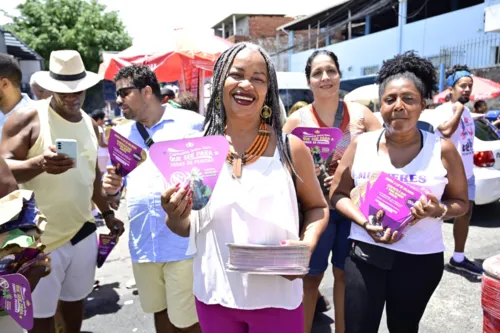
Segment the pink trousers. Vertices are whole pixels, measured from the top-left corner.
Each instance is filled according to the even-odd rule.
[[[267,308],[255,310],[243,310],[227,308],[220,305],[208,305],[199,301],[196,298],[196,306],[199,322],[203,333],[264,333],[275,332],[298,333],[303,333],[304,327],[304,318],[303,307],[301,304],[297,309],[291,310],[272,308]]]

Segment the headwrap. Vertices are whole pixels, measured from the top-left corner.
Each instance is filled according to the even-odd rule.
[[[456,83],[458,81],[462,78],[465,77],[472,77],[472,75],[469,71],[465,70],[460,70],[462,71],[458,71],[448,77],[446,81],[448,86],[451,87],[453,87]]]

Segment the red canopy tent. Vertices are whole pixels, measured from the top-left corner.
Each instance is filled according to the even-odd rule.
[[[214,64],[219,55],[232,45],[232,43],[215,35],[210,31],[202,31],[179,29],[161,38],[164,42],[153,45],[135,45],[115,55],[107,57],[100,66],[99,72],[105,79],[112,80],[115,74],[122,68],[134,64],[146,65],[151,67],[157,76],[159,82],[168,82],[179,81],[183,91],[190,91],[200,98],[200,110],[203,114],[204,103],[203,90],[204,79],[211,76]]]
[[[500,96],[500,83],[484,78],[473,75],[473,86],[470,98],[472,100],[492,99],[496,98]],[[438,94],[433,97],[434,103],[444,103],[449,92],[448,90],[444,90]]]

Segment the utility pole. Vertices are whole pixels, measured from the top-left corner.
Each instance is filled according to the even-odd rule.
[[[404,26],[406,25],[407,17],[407,0],[399,0],[398,22],[399,33],[398,44],[398,54],[401,54],[403,51],[403,44]]]

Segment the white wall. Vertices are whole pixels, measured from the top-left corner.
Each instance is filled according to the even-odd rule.
[[[249,34],[249,18],[248,16],[241,19],[236,22],[236,27],[237,35],[246,36],[250,35]]]
[[[405,25],[404,30],[403,50],[415,50],[422,56],[430,57],[439,55],[441,46],[452,46],[465,41],[488,35],[484,31],[484,11],[485,7],[500,0],[491,0],[486,4],[482,4]],[[339,57],[340,69],[344,78],[354,78],[363,76],[362,68],[382,64],[383,60],[391,58],[397,53],[399,40],[398,27],[391,29],[331,45],[325,48],[334,52]],[[303,71],[308,57],[315,50],[310,50],[294,54],[291,59],[292,71]],[[481,63],[491,61],[487,59],[478,59],[478,64],[467,64],[472,67],[483,67]]]

